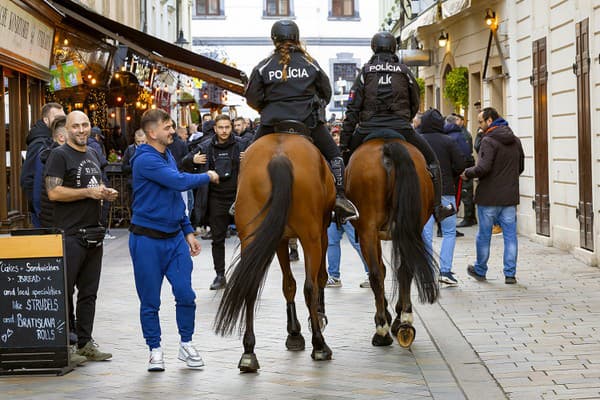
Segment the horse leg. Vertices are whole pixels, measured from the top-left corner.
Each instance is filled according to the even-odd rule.
[[[312,333],[312,341],[313,349],[311,356],[315,361],[330,360],[332,356],[332,352],[325,342],[322,332],[322,325],[325,325],[324,315],[319,313],[321,295],[320,294],[322,278],[319,279],[323,253],[322,244],[311,241],[309,246],[305,246],[305,242],[301,241],[305,252],[305,270],[306,276],[304,290],[305,301],[309,311],[309,321]]]
[[[305,350],[305,341],[301,333],[301,326],[297,317],[295,302],[296,286],[296,282],[291,270],[288,249],[288,240],[282,240],[277,249],[277,255],[282,270],[283,278],[282,288],[284,296],[286,300],[287,326],[288,336],[286,342],[286,349],[294,351]]]
[[[389,322],[392,318],[387,309],[387,301],[385,298],[385,293],[384,284],[386,272],[381,256],[382,253],[381,246],[376,229],[374,234],[366,234],[360,236],[361,251],[365,260],[367,260],[369,268],[369,279],[375,299],[376,311],[374,318],[376,327],[376,331],[372,339],[372,345],[377,346],[388,346],[392,344],[393,340],[389,333]]]
[[[254,352],[255,345],[254,324],[254,305],[256,298],[254,298],[247,302],[246,317],[246,330],[244,334],[243,340],[244,352],[239,362],[238,367],[242,372],[256,372],[260,367],[256,356]]]
[[[395,308],[397,315],[392,325],[392,333],[397,339],[399,343],[402,347],[407,348],[413,343],[416,334],[416,330],[413,326],[414,317],[413,316],[410,290],[411,290],[412,277],[407,271],[404,264],[404,259],[401,263],[399,282],[400,295]]]

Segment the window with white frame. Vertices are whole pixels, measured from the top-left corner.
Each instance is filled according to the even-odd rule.
[[[330,13],[331,17],[338,18],[353,18],[357,16],[355,12],[355,0],[331,0],[331,8]]]
[[[223,15],[223,0],[195,0],[195,6],[196,16],[205,16],[209,17],[214,16],[219,16]]]
[[[265,0],[265,6],[264,15],[269,17],[286,16],[292,16],[291,7],[291,0]]]

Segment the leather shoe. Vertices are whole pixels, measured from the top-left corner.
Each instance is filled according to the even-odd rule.
[[[214,280],[213,282],[210,286],[210,290],[219,290],[224,288],[226,284],[226,279],[224,275],[217,275]]]
[[[469,227],[477,224],[476,220],[472,219],[463,219],[461,222],[456,225],[456,227]]]

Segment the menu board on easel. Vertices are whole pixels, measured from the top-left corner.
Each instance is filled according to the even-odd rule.
[[[0,374],[16,374],[49,373],[63,374],[69,371],[68,338],[69,330],[68,323],[66,277],[63,234],[42,234],[40,235],[21,235],[0,238]]]

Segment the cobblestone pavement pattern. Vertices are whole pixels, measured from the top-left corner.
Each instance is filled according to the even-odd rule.
[[[456,399],[600,399],[600,269],[586,266],[564,251],[542,246],[521,236],[516,285],[505,285],[501,269],[502,236],[494,236],[487,282],[477,282],[466,275],[466,265],[474,260],[474,238],[476,227],[461,229],[467,235],[457,241],[454,270],[459,279],[459,287],[444,287],[438,305],[415,305],[417,337],[410,350],[400,348],[396,342],[392,347],[378,348],[372,346],[374,304],[371,290],[358,288],[364,277],[358,258],[344,238],[341,271],[343,287],[326,289],[326,309],[329,321],[324,337],[333,351],[333,361],[316,363],[310,359],[310,334],[307,328],[307,313],[301,290],[303,282],[303,258],[292,266],[300,289],[295,300],[308,349],[299,353],[285,350],[286,326],[285,302],[281,288],[281,272],[276,261],[270,269],[255,324],[257,342],[256,351],[261,367],[259,374],[241,374],[236,366],[243,350],[240,337],[217,337],[210,329],[221,294],[208,290],[213,274],[209,241],[202,241],[203,251],[194,261],[193,282],[197,297],[196,341],[206,364],[202,371],[188,370],[177,358],[178,337],[174,317],[174,304],[168,283],[163,288],[161,317],[166,364],[165,373],[146,373],[148,354],[142,337],[138,317],[138,300],[135,292],[125,230],[113,230],[118,239],[106,242],[103,272],[96,315],[95,338],[102,348],[115,354],[112,361],[86,364],[65,376],[0,376],[1,399],[146,399],[161,396],[176,399]],[[237,243],[236,238],[227,239],[228,259]]]

